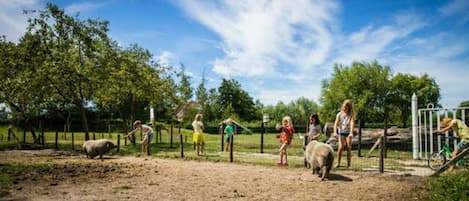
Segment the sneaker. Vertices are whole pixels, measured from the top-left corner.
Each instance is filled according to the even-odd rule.
[[[286,166],[288,166],[288,164],[289,163],[285,162],[281,165]]]
[[[277,161],[276,164],[280,166],[284,164],[280,161]]]

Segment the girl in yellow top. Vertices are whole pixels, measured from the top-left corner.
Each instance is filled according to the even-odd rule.
[[[457,137],[461,139],[459,143],[457,145],[455,149],[452,153],[452,158],[454,158],[463,150],[467,148],[469,148],[469,129],[465,123],[459,119],[443,118],[440,123],[440,125],[441,129],[435,132],[441,134],[451,129],[452,131],[456,133]],[[451,172],[454,168],[455,164],[453,164],[449,169]]]
[[[204,127],[202,120],[202,116],[201,114],[197,114],[195,117],[195,119],[192,124],[192,126],[194,131],[193,140],[194,144],[196,147],[197,155],[199,156],[203,154],[204,147],[204,143],[205,141],[203,133]]]

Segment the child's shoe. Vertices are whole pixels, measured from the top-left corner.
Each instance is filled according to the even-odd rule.
[[[280,166],[283,165],[282,161],[277,161],[276,164]]]
[[[286,166],[288,166],[288,164],[289,163],[285,162],[281,165]]]

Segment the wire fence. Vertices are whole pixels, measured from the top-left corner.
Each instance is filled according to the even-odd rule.
[[[384,129],[364,129],[353,138],[351,166],[347,168],[347,154],[345,150],[342,154],[341,166],[337,170],[374,171],[388,173],[420,175],[430,175],[432,171],[425,160],[412,160],[412,142],[410,129],[389,128],[384,139]],[[207,160],[234,162],[265,165],[274,165],[279,158],[279,142],[276,136],[277,132],[262,132],[276,130],[268,127],[264,129],[258,128],[252,129],[260,133],[244,134],[236,134],[233,138],[232,155],[223,151],[226,145],[220,127],[218,134],[205,134],[205,149],[203,158]],[[85,132],[61,132],[57,131],[37,132],[34,139],[31,132],[13,129],[0,133],[0,149],[12,149],[16,148],[27,149],[43,149],[48,148],[81,152],[81,147],[85,140]],[[152,155],[171,158],[200,158],[195,154],[192,138],[192,131],[179,128],[178,125],[169,125],[165,127],[154,127],[154,133],[150,147]],[[130,155],[139,153],[140,145],[144,135],[136,133],[134,141],[123,137],[125,132],[97,132],[89,131],[89,140],[106,138],[112,140],[118,147],[112,154]],[[290,167],[298,168],[305,167],[304,153],[305,137],[305,132],[298,129],[288,149],[288,160]],[[326,129],[326,139],[330,138],[331,132]],[[334,163],[338,163],[336,154]],[[332,143],[334,149],[336,144]]]

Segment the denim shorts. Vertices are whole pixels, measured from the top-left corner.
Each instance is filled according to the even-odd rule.
[[[341,132],[340,131],[339,136],[344,137],[348,137],[350,133],[348,132]]]
[[[145,135],[143,141],[146,142],[148,143],[146,144],[150,144],[151,142],[151,140],[153,136],[153,132],[152,132],[147,135]]]
[[[465,150],[463,149],[469,148],[469,143],[462,141],[461,141],[457,144],[457,148],[461,150]]]

